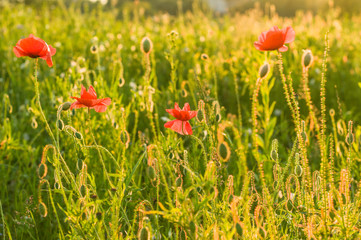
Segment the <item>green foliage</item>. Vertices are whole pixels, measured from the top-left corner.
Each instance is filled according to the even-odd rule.
[[[358,55],[361,16],[356,16],[351,20],[339,16],[338,11],[332,8],[325,16],[299,13],[291,19],[265,15],[256,8],[246,14],[214,18],[195,6],[194,12],[175,16],[160,13],[147,18],[140,6],[130,3],[122,8],[89,8],[85,5],[57,5],[60,1],[34,8],[21,4],[3,4],[0,8],[0,55],[1,59],[0,78],[0,173],[3,183],[0,192],[0,236],[9,239],[68,239],[293,239],[359,239],[361,226],[360,212],[361,206],[360,175],[361,137],[359,97],[361,93],[361,60]],[[274,52],[264,54],[252,47],[261,32],[274,25],[284,26],[292,25],[296,33],[296,40],[282,56]],[[27,58],[16,58],[12,50],[18,40],[31,33],[43,39],[57,49],[53,68],[49,68],[44,61]],[[187,101],[198,116],[190,120],[194,135],[184,137],[162,126],[172,117],[165,111],[174,107],[174,101],[183,106]],[[94,87],[99,98],[110,97],[113,102],[104,113],[70,108],[71,96],[79,96],[81,85]],[[303,49],[312,50],[313,61],[302,62]],[[151,46],[148,51],[141,51],[141,40],[149,36]],[[266,60],[268,69],[259,70]]]

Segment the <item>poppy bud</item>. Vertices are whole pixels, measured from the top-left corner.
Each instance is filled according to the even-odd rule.
[[[260,67],[259,72],[259,77],[262,79],[264,79],[268,74],[270,70],[270,65],[266,62]]]
[[[148,229],[146,228],[142,228],[139,232],[139,234],[138,239],[141,240],[148,240],[150,239],[150,235]]]
[[[85,185],[81,185],[80,190],[81,196],[84,197],[86,196],[87,190],[86,186]]]
[[[141,42],[141,51],[145,54],[146,54],[150,53],[153,47],[152,41],[147,37],[144,37]]]
[[[348,126],[348,134],[346,136],[346,142],[349,146],[350,145],[354,142],[354,136],[352,132],[353,122],[351,121],[349,121]]]
[[[83,138],[81,133],[80,132],[76,132],[75,135],[76,138],[80,140],[82,140],[82,138]]]
[[[176,185],[177,187],[181,187],[183,182],[182,178],[181,177],[180,175],[176,180]]]
[[[288,200],[287,203],[287,209],[290,211],[292,211],[293,207],[293,204],[291,200]]]
[[[120,140],[126,147],[127,148],[130,141],[130,138],[128,132],[125,130],[123,130],[120,135]]]
[[[46,164],[42,163],[41,163],[38,168],[38,175],[40,179],[44,179],[42,178],[46,177],[48,169]]]
[[[204,116],[202,108],[201,110],[200,108],[197,112],[196,119],[199,121],[197,122],[202,122],[204,120]]]
[[[147,170],[147,174],[151,181],[154,181],[156,178],[156,174],[155,170],[152,166],[148,166]]]
[[[92,194],[90,197],[90,198],[95,199],[97,198],[97,195],[96,194]]]
[[[62,120],[60,119],[58,119],[57,122],[57,126],[60,131],[63,131],[64,127],[64,124]]]
[[[189,227],[192,233],[194,234],[196,231],[196,226],[194,222],[195,221],[191,221],[189,224]]]
[[[302,66],[305,68],[309,68],[310,66],[313,62],[313,56],[311,50],[305,50],[302,56]]]
[[[296,176],[301,177],[303,172],[303,170],[301,166],[299,165],[296,166],[294,171],[295,171]]]
[[[77,163],[77,169],[80,170],[82,168],[83,164],[83,160],[80,158],[78,158]]]
[[[243,229],[239,223],[236,223],[236,230],[238,234],[238,235],[242,237],[243,235]]]
[[[101,212],[97,212],[96,214],[96,218],[100,221],[102,220],[102,213]]]
[[[96,54],[98,50],[97,46],[93,45],[91,48],[91,52],[92,54]]]
[[[62,104],[62,111],[67,111],[70,107],[72,103],[70,102],[66,102]]]
[[[201,55],[201,59],[204,60],[208,60],[209,58],[207,54],[204,53]]]
[[[231,153],[231,152],[227,143],[227,142],[222,141],[224,142],[219,143],[218,148],[218,154],[223,161],[228,161],[230,157]]]

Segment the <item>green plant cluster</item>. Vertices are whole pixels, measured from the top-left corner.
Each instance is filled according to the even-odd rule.
[[[361,63],[358,49],[361,30],[361,15],[343,19],[333,7],[325,16],[299,13],[293,18],[282,18],[270,10],[266,14],[256,8],[241,15],[214,17],[195,5],[193,11],[172,16],[163,13],[145,17],[143,8],[133,3],[119,9],[88,8],[86,4],[79,7],[63,5],[59,3],[33,8],[26,5],[5,3],[0,6],[0,174],[1,178],[0,201],[0,238],[7,239],[361,239],[360,125]],[[253,45],[260,33],[275,25],[281,27],[292,26],[296,33],[296,39],[285,53],[257,51]],[[31,33],[43,39],[57,50],[53,58],[54,66],[50,69],[44,61],[27,58],[16,58],[12,49],[21,37],[26,37]],[[112,103],[104,113],[79,109],[68,110],[71,96],[79,96],[81,85],[94,87],[99,98],[111,97]],[[187,101],[198,116],[190,120],[194,135],[183,136],[163,126],[172,118],[165,110],[173,108],[175,101],[182,107]]]

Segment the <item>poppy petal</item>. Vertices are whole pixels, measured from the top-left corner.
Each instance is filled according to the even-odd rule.
[[[189,103],[185,103],[185,104],[182,110],[185,111],[190,111],[190,107]]]
[[[86,106],[77,101],[73,103],[72,103],[70,107],[70,110],[74,109],[78,109],[83,107],[87,107]]]
[[[181,111],[180,107],[179,107],[178,103],[175,103],[174,109],[179,110],[177,111]]]
[[[189,122],[184,122],[183,125],[183,130],[185,135],[192,135],[193,133],[192,128]]]
[[[254,42],[254,45],[257,50],[264,51],[262,44],[258,42]]]
[[[277,50],[280,52],[286,52],[288,49],[288,47],[284,45],[282,47]]]
[[[90,86],[88,92],[88,93],[94,97],[95,98],[97,98],[97,95],[93,87],[94,86]]]
[[[197,114],[197,111],[190,111],[190,119],[194,118]]]
[[[55,47],[54,49],[50,44],[49,47],[51,56],[55,55],[56,51]]]
[[[182,135],[184,135],[183,130],[182,132],[182,127],[183,123],[182,125],[183,122],[179,120],[173,120],[169,122],[167,122],[164,126],[164,127],[169,128],[174,131]]]
[[[100,104],[107,106],[109,106],[111,103],[111,98],[103,98],[105,99],[100,99]]]
[[[93,107],[90,108],[93,109],[97,112],[105,112],[107,108],[107,106],[102,104],[97,104],[99,105],[96,105]]]
[[[18,46],[15,46],[13,49],[14,54],[15,52],[16,57],[21,57],[26,56],[26,54],[22,48]]]
[[[282,30],[283,34],[284,34],[285,38],[284,42],[286,43],[290,43],[294,41],[295,39],[295,32],[292,27],[291,28],[290,26]]]

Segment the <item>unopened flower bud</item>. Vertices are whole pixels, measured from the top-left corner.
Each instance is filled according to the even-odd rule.
[[[153,47],[152,41],[147,37],[144,37],[141,42],[141,51],[145,54],[146,54],[150,53]]]
[[[302,66],[305,68],[309,68],[310,66],[313,62],[313,56],[311,50],[305,50],[302,56]]]
[[[259,72],[259,77],[262,79],[266,77],[270,71],[270,65],[266,62],[260,67]]]

